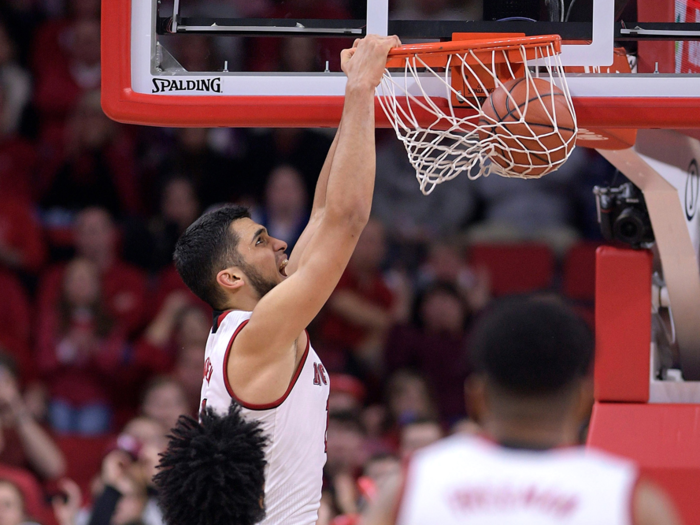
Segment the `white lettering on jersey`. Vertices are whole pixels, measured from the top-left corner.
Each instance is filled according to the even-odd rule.
[[[632,463],[603,453],[578,447],[541,451],[507,449],[477,437],[454,436],[417,452],[408,467],[404,491],[398,511],[397,525],[611,525],[632,525],[631,500],[638,473]]]
[[[320,504],[322,484],[322,472],[326,459],[325,447],[329,385],[327,374],[316,353],[308,341],[305,352],[285,394],[273,403],[262,405],[246,404],[237,399],[226,374],[226,365],[234,337],[246,326],[252,312],[230,311],[219,316],[218,325],[210,334],[206,346],[203,385],[201,393],[201,406],[212,407],[217,413],[226,413],[233,398],[241,404],[244,417],[257,420],[270,442],[266,451],[267,462],[265,485],[266,518],[261,525],[315,525]]]

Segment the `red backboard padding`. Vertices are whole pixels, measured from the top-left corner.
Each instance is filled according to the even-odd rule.
[[[520,293],[550,288],[554,272],[554,256],[548,245],[537,243],[518,243],[516,244],[474,244],[470,249],[470,262],[475,268],[484,267],[489,271],[491,282],[491,291],[494,296],[500,296],[509,294]]]
[[[656,482],[669,493],[682,515],[685,525],[700,525],[700,504],[698,500],[700,484],[700,405],[600,403],[595,403],[588,438],[589,445],[635,460],[641,467],[642,475]]]
[[[651,326],[651,295],[652,253],[646,250],[620,249],[602,245],[596,252],[596,295],[595,314],[596,336],[595,381],[595,400],[602,401],[648,402],[649,397]]]

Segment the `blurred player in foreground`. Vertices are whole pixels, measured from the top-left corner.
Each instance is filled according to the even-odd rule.
[[[582,423],[590,408],[592,386],[587,376],[593,355],[593,340],[586,325],[564,306],[555,302],[530,298],[506,300],[484,316],[476,330],[471,348],[476,372],[467,382],[467,400],[470,410],[483,429],[483,436],[454,436],[417,452],[410,462],[404,476],[387,484],[383,493],[368,512],[362,525],[594,525],[676,525],[680,523],[674,508],[663,492],[648,481],[640,480],[637,468],[629,461],[576,445]]]
[[[258,422],[245,420],[242,416],[240,406],[232,402],[227,415],[219,416],[210,409],[202,411],[199,422],[187,416],[180,416],[176,427],[172,429],[167,450],[162,454],[158,473],[154,479],[159,492],[159,500],[163,513],[164,522],[169,525],[255,525],[265,517],[264,502],[265,470],[266,464],[264,448],[267,442]]]
[[[398,38],[369,35],[341,54],[341,63],[347,79],[342,120],[318,180],[310,220],[288,260],[285,243],[270,236],[265,228],[251,220],[247,209],[231,205],[203,215],[188,228],[177,243],[174,258],[176,268],[188,287],[215,310],[214,325],[207,341],[201,404],[218,412],[226,411],[232,399],[242,405],[244,417],[257,420],[268,437],[265,503],[267,515],[264,525],[315,525],[320,505],[323,467],[326,461],[325,442],[329,388],[328,374],[310,344],[305,329],[327,301],[341,277],[370,214],[375,175],[374,94],[384,72],[389,49],[400,44]]]

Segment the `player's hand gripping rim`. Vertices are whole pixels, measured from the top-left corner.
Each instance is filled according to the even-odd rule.
[[[358,86],[374,90],[380,83],[385,70],[388,54],[391,49],[402,45],[400,40],[396,35],[384,37],[375,35],[368,35],[364,38],[355,40],[352,48],[343,50],[341,54],[341,67],[347,76],[349,87]]]

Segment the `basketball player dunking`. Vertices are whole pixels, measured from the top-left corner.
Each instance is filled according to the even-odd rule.
[[[247,209],[231,205],[203,215],[179,238],[174,255],[176,267],[187,286],[215,310],[214,324],[207,342],[201,404],[225,414],[232,399],[242,405],[244,417],[257,420],[269,442],[266,450],[265,525],[315,525],[322,489],[322,470],[326,459],[325,440],[329,386],[327,373],[311,345],[305,330],[331,295],[348,262],[370,213],[375,173],[374,94],[384,72],[388,51],[400,43],[397,37],[369,36],[342,53],[341,62],[347,81],[342,120],[318,180],[310,221],[288,260],[285,243],[270,236],[265,228],[251,220]]]
[[[593,342],[585,323],[563,306],[554,302],[531,298],[509,300],[487,314],[475,331],[471,347],[476,373],[467,384],[467,396],[471,411],[481,424],[484,436],[454,436],[417,452],[408,465],[405,475],[388,483],[362,523],[368,525],[675,525],[680,523],[673,506],[663,492],[647,481],[640,480],[635,465],[626,460],[577,446],[580,426],[590,407],[591,387],[586,375],[593,355]]]

